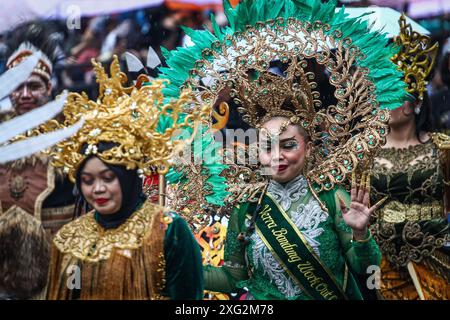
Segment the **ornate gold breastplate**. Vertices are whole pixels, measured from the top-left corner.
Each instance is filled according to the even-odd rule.
[[[125,253],[129,250],[136,249],[142,246],[145,240],[150,233],[154,223],[159,223],[158,215],[163,211],[163,208],[147,201],[142,208],[134,213],[129,219],[116,229],[104,229],[94,220],[94,212],[91,212],[68,224],[62,227],[55,237],[53,241],[56,247],[63,253],[67,253],[83,261],[95,262],[108,259],[113,249],[122,249]]]

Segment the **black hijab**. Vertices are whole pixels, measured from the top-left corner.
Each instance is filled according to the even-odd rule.
[[[142,189],[142,180],[139,176],[136,170],[127,170],[125,166],[119,165],[104,164],[118,177],[122,193],[122,203],[119,211],[113,214],[103,215],[96,211],[94,216],[96,221],[105,229],[117,228],[119,226],[129,218],[142,204],[146,199]],[[81,173],[87,161],[96,155],[90,155],[81,163],[76,173],[76,185],[79,195],[78,194],[79,200],[78,207],[80,208],[84,205],[79,205],[83,202],[86,207],[87,203],[81,192]],[[107,142],[97,144],[98,152],[102,152],[115,146],[115,144]],[[88,146],[83,146],[82,151]]]

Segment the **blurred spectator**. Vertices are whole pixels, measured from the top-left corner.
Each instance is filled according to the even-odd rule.
[[[126,51],[127,47],[127,38],[132,30],[132,24],[131,20],[126,20],[121,23],[107,35],[103,44],[101,48],[101,54],[99,59],[104,61],[111,59],[114,54],[121,56]]]
[[[92,74],[91,59],[97,58],[100,52],[100,48],[102,39],[102,32],[104,27],[105,19],[106,18],[98,17],[90,20],[88,25],[81,37],[80,42],[70,49],[69,56],[66,61],[66,66],[78,66],[75,68],[69,68],[64,72],[63,77],[65,86],[70,86],[77,82],[83,82],[89,85],[92,81]]]
[[[160,48],[165,47],[170,50],[179,46],[188,45],[190,40],[184,33],[181,27],[183,25],[196,29],[204,25],[211,27],[210,16],[211,10],[174,10],[165,4],[156,7],[146,8],[112,15],[91,17],[82,17],[80,29],[68,29],[65,21],[53,20],[44,22],[54,29],[51,35],[56,43],[55,56],[54,75],[51,80],[53,95],[58,94],[64,89],[77,92],[85,91],[91,97],[95,97],[96,91],[91,63],[91,59],[95,58],[106,65],[110,62],[113,55],[118,55],[124,65],[123,54],[129,50],[145,64],[149,45],[153,48],[164,62]],[[11,32],[0,34],[0,74],[5,70],[6,58],[3,44],[9,37],[13,36]],[[222,26],[226,21],[224,13],[220,11],[216,13],[216,21]],[[151,71],[152,76],[156,76],[156,71]]]

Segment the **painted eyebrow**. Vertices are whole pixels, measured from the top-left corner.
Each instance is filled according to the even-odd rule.
[[[101,171],[100,170],[100,174],[102,174],[108,171],[111,171],[112,173],[112,170],[108,168],[106,169],[105,169]],[[84,171],[80,174],[84,175],[82,174],[86,175],[93,176],[94,174]]]
[[[292,140],[297,142],[297,141],[294,136],[293,137],[285,138],[280,140],[280,144],[281,143],[289,141],[293,141]],[[271,141],[267,139],[266,139],[261,140],[262,143],[266,143]]]
[[[292,141],[291,140],[297,141],[294,136],[291,137],[283,139],[280,140],[280,142]]]

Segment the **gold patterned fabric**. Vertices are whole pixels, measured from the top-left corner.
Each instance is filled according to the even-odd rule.
[[[202,253],[202,259],[203,265],[211,265],[216,267],[221,266],[224,262],[224,245],[226,238],[227,229],[225,225],[219,220],[205,227],[195,234],[195,238],[200,246]],[[228,295],[223,293],[206,291],[205,294],[205,298],[209,300],[228,300],[230,299]]]
[[[164,237],[167,224],[171,222],[163,217],[164,208],[148,202],[117,229],[103,229],[95,220],[92,212],[64,226],[56,235],[53,242],[52,257],[50,269],[48,299],[158,299],[163,298],[160,294],[164,287],[165,280]],[[81,287],[78,291],[68,287],[72,279],[75,287],[77,272],[81,279]]]
[[[382,285],[380,292],[384,299],[393,300],[419,300],[419,296],[415,288],[410,276],[406,270],[399,271],[394,268],[387,260],[383,259],[381,264],[382,272]],[[435,272],[429,265],[429,263],[420,263],[422,264],[413,263],[416,272],[419,280],[422,291],[426,300],[450,300],[450,285],[448,279],[449,272],[447,271],[447,280],[440,274]]]
[[[440,152],[436,145],[430,140],[426,143],[401,149],[389,148],[381,149],[377,154],[372,171],[372,184],[371,197],[373,203],[385,196],[389,196],[389,201],[397,201],[404,205],[421,204],[419,205],[433,206],[434,202],[439,201],[434,206],[443,204],[443,191],[444,181],[441,161],[440,160]],[[442,217],[442,214],[437,214],[432,217]],[[389,208],[387,204],[383,208]]]
[[[66,224],[72,221],[74,216],[75,204],[65,206],[53,208],[43,208],[41,214],[41,219],[43,227],[46,230],[52,235],[55,235],[60,228]]]
[[[371,202],[373,203],[388,195],[388,200],[376,213],[376,218],[372,221],[371,230],[383,254],[383,260],[381,272],[381,293],[384,299],[418,299],[418,294],[407,268],[408,263],[412,263],[422,290],[426,299],[448,299],[449,281],[446,274],[450,274],[449,264],[444,262],[449,258],[443,245],[450,239],[448,224],[446,220],[444,206],[444,181],[442,153],[436,144],[431,139],[428,142],[402,149],[386,148],[379,151],[375,160],[372,172]]]

